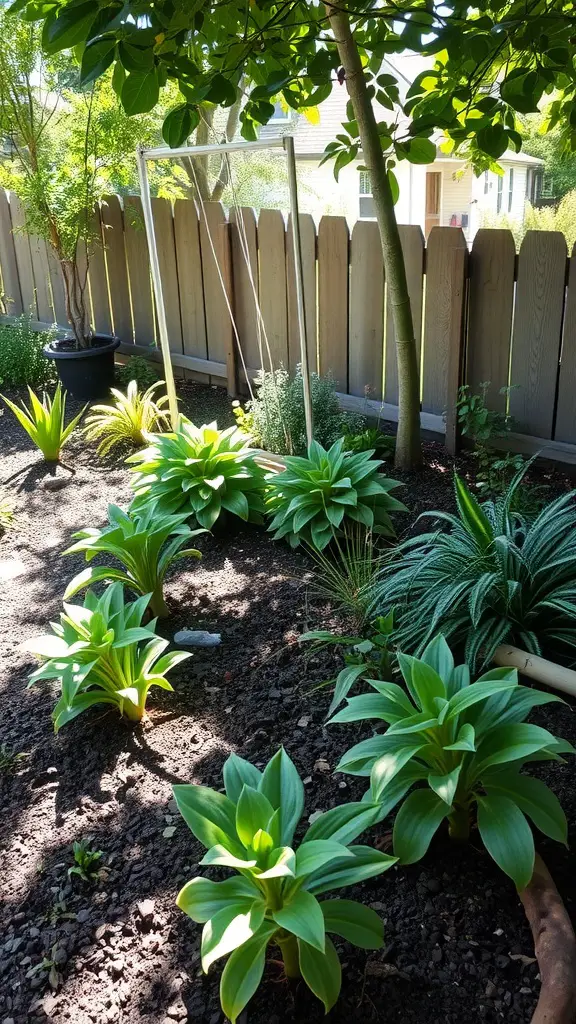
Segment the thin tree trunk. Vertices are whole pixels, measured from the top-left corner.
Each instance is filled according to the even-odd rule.
[[[238,126],[243,96],[241,90],[234,104],[230,107],[226,125],[225,136],[225,140],[228,142],[232,141],[236,133]],[[229,162],[225,154],[221,160],[220,172],[212,191],[211,200],[216,202],[221,200],[224,190],[228,184],[230,175],[229,172]]]
[[[348,14],[343,10],[334,8],[327,3],[326,9],[344,71],[347,89],[357,121],[364,162],[371,176],[372,193],[381,240],[388,292],[395,327],[399,389],[399,416],[396,446],[396,465],[400,468],[416,468],[421,464],[419,375],[415,337],[402,248],[387,171],[378,133],[376,118],[368,92],[358,48],[352,34]]]

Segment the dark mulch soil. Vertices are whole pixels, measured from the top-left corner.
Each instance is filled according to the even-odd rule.
[[[129,501],[128,474],[120,459],[103,464],[75,438],[65,453],[74,478],[63,490],[44,490],[45,470],[11,415],[0,418],[1,475],[18,502],[18,527],[0,542],[2,635],[0,743],[27,755],[13,777],[0,777],[3,922],[0,926],[0,1020],[17,1024],[37,1020],[166,1024],[179,1019],[212,1024],[223,1021],[218,999],[218,969],[203,977],[199,961],[200,928],[178,911],[174,900],[181,885],[196,873],[202,852],[171,803],[171,783],[193,781],[220,787],[222,762],[232,749],[262,765],[283,742],[306,782],[306,816],[362,794],[363,784],[330,773],[341,753],[359,737],[353,727],[324,728],[327,692],[314,688],[339,667],[336,654],[311,655],[296,644],[302,630],[337,624],[329,608],[307,600],[305,580],[311,568],[303,556],[273,542],[260,530],[246,529],[201,539],[204,561],[180,568],[166,589],[175,615],[161,627],[167,638],[184,626],[222,632],[223,646],[196,654],[173,674],[175,694],[152,692],[149,728],[135,729],[100,709],[79,718],[55,737],[49,720],[54,698],[49,686],[25,689],[32,661],[18,646],[58,615],[65,583],[83,564],[78,558],[59,558],[74,529],[103,522],[107,503]],[[385,950],[369,954],[338,942],[343,966],[342,996],[330,1019],[347,1024],[353,1018],[390,1024],[509,1021],[524,1024],[530,1020],[539,987],[530,934],[512,884],[497,870],[477,841],[460,850],[440,837],[424,861],[412,868],[396,869],[347,893],[375,907],[386,921]],[[269,963],[263,985],[241,1019],[256,1024],[321,1021],[322,1009],[303,984],[288,986],[277,963]],[[451,460],[441,446],[427,444],[425,471],[416,477],[406,476],[404,497],[412,512],[452,507]],[[228,403],[221,391],[186,383],[184,407],[196,421],[231,418]],[[90,837],[91,848],[102,850],[104,868],[96,886],[67,878],[73,840]],[[540,846],[570,910],[575,898],[571,854],[544,841]],[[539,769],[561,797],[573,829],[576,816],[572,766]],[[553,705],[533,718],[575,742],[576,724],[571,706]],[[551,490],[563,490],[568,483],[555,473]],[[387,848],[389,824],[383,824],[379,841]]]

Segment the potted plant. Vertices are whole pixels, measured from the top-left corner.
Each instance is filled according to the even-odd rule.
[[[105,397],[114,381],[114,353],[120,342],[116,337],[95,332],[91,325],[88,274],[90,258],[96,246],[102,244],[94,214],[95,205],[111,191],[111,181],[117,181],[143,132],[140,118],[129,119],[121,109],[108,77],[90,81],[90,75],[80,76],[80,68],[69,50],[43,57],[38,28],[6,13],[0,15],[0,125],[4,141],[5,158],[0,162],[0,184],[14,191],[22,203],[26,231],[45,239],[51,247],[61,270],[70,331],[61,332],[44,347],[44,355],[55,360],[61,382],[77,399],[88,400]]]

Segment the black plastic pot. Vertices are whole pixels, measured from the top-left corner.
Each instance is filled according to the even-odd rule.
[[[71,338],[57,339],[44,347],[43,352],[44,356],[55,361],[60,380],[65,390],[78,400],[89,401],[107,397],[110,389],[114,384],[114,354],[120,343],[119,339],[112,335],[96,334],[91,337],[91,347],[84,349],[76,349]]]

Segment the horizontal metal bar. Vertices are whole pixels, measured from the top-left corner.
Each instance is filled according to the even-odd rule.
[[[264,150],[272,148],[284,148],[284,137],[274,137],[265,141],[243,142],[235,142],[194,146],[185,146],[173,149],[167,146],[141,150],[143,158],[147,160],[153,160],[186,156],[200,156],[226,152]]]

